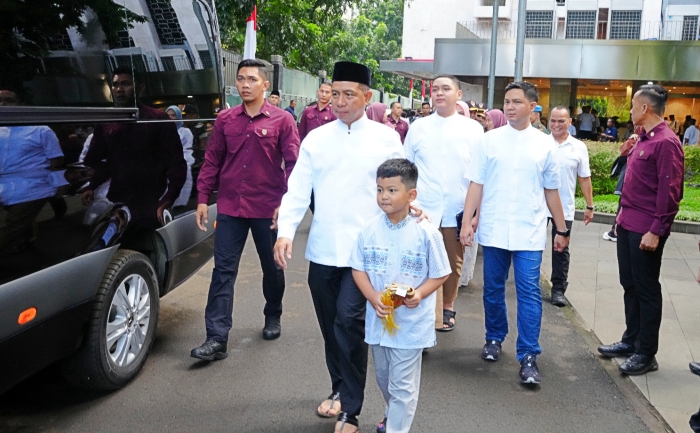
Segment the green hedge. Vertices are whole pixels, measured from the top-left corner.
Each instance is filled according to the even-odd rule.
[[[619,143],[586,142],[589,149],[589,160],[591,172],[591,177],[594,196],[608,194],[613,194],[617,182],[617,178],[611,178],[610,175],[613,163],[619,155]],[[577,188],[577,195],[581,196],[580,188]]]
[[[594,200],[597,212],[610,213],[616,213],[619,197],[614,195],[614,188],[617,182],[617,178],[611,178],[610,174],[613,163],[619,154],[619,143],[586,142],[588,147],[594,194]],[[684,146],[685,170],[685,182],[684,197],[680,204],[680,209],[675,220],[700,222],[700,171],[700,146]],[[582,209],[586,207],[579,187],[577,185],[576,202],[576,209]]]
[[[585,142],[588,147],[593,190],[594,196],[599,195],[613,194],[617,179],[610,177],[612,166],[615,160],[619,155],[619,149],[620,143]],[[685,182],[691,185],[700,185],[700,146],[684,146],[685,164]],[[581,190],[577,186],[577,196],[582,197]]]
[[[685,164],[685,179],[687,183],[696,185],[700,183],[700,147],[696,146],[684,146]]]

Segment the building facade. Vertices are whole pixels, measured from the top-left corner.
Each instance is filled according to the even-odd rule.
[[[576,107],[591,105],[599,107],[599,114],[627,120],[631,96],[638,87],[649,82],[661,83],[671,92],[667,113],[682,119],[685,115],[700,116],[700,49],[699,32],[700,0],[527,0],[523,77],[538,86],[545,114],[556,105]],[[493,0],[415,0],[405,5],[402,54],[404,58],[382,62],[381,69],[418,79],[430,79],[438,74],[454,74],[471,89],[469,97],[464,98],[486,101],[490,54]],[[502,105],[504,87],[513,77],[518,14],[518,0],[499,0],[496,67],[495,107]]]

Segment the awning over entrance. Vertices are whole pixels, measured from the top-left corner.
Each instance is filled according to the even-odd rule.
[[[438,75],[433,73],[433,65],[434,63],[432,59],[417,60],[405,59],[398,59],[394,60],[380,60],[380,70],[383,72],[390,72],[399,75],[418,80],[431,80],[433,79]]]
[[[553,78],[664,81],[700,81],[700,43],[696,41],[589,40],[527,39],[525,46],[523,76]],[[441,73],[460,76],[485,77],[489,74],[490,39],[435,39],[435,58],[433,62],[404,60],[381,61],[380,70],[419,79],[430,79]],[[515,40],[499,40],[496,63],[496,77],[512,77],[514,72]]]

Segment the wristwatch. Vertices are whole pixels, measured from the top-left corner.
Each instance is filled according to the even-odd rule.
[[[563,237],[567,237],[567,239],[570,235],[571,229],[567,229],[567,230],[563,232],[558,230],[555,227],[555,231],[556,235],[562,236]]]
[[[593,210],[596,208],[593,206],[586,206],[586,209],[589,210]]]

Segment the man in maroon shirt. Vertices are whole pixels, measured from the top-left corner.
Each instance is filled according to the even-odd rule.
[[[683,195],[684,155],[680,141],[662,118],[665,109],[668,93],[662,86],[650,84],[642,86],[632,99],[631,118],[635,126],[642,126],[645,132],[629,154],[617,222],[617,251],[620,280],[624,293],[626,328],[621,341],[608,345],[599,346],[598,351],[608,357],[626,356],[630,357],[618,367],[623,374],[638,375],[659,369],[654,355],[658,352],[659,331],[662,317],[662,296],[659,278],[663,249]]]
[[[84,162],[94,173],[88,186],[81,197],[84,204],[89,205],[94,197],[94,190],[111,178],[107,198],[114,203],[123,203],[129,208],[133,227],[157,227],[164,223],[163,215],[165,210],[173,204],[185,183],[187,167],[183,154],[181,141],[174,123],[161,121],[170,119],[166,113],[138,103],[136,96],[139,90],[139,85],[130,68],[117,68],[112,75],[112,93],[117,107],[138,107],[140,123],[114,123],[97,125]]]
[[[300,140],[303,140],[309,132],[321,126],[336,120],[336,117],[331,108],[330,102],[331,96],[331,83],[322,82],[317,91],[317,95],[318,99],[317,103],[310,105],[304,109],[299,125],[299,132]]]
[[[192,350],[191,357],[210,361],[227,357],[228,336],[232,323],[234,285],[242,252],[250,229],[263,269],[263,293],[266,300],[263,339],[270,340],[279,338],[281,330],[280,320],[284,287],[284,272],[274,263],[273,248],[277,235],[276,231],[271,229],[273,215],[287,189],[287,180],[297,160],[300,142],[294,119],[282,110],[265,101],[264,93],[270,84],[267,80],[268,71],[263,63],[256,60],[244,60],[238,66],[236,86],[243,101],[241,105],[221,112],[216,121],[198,180],[199,196],[196,217],[198,227],[206,232],[208,205],[211,194],[218,188],[217,203],[217,226],[215,234],[214,268],[205,312],[206,340],[203,345]]]
[[[323,82],[317,91],[318,103],[312,104],[304,109],[299,126],[299,130],[300,140],[303,141],[309,132],[321,126],[331,122],[337,119],[330,104],[332,90],[331,83],[327,82]],[[309,208],[314,214],[315,204],[314,194],[312,190],[310,204]]]
[[[403,144],[409,128],[409,124],[400,117],[403,111],[400,102],[394,101],[390,106],[391,111],[390,115],[387,119],[387,124],[394,128],[399,135]]]

